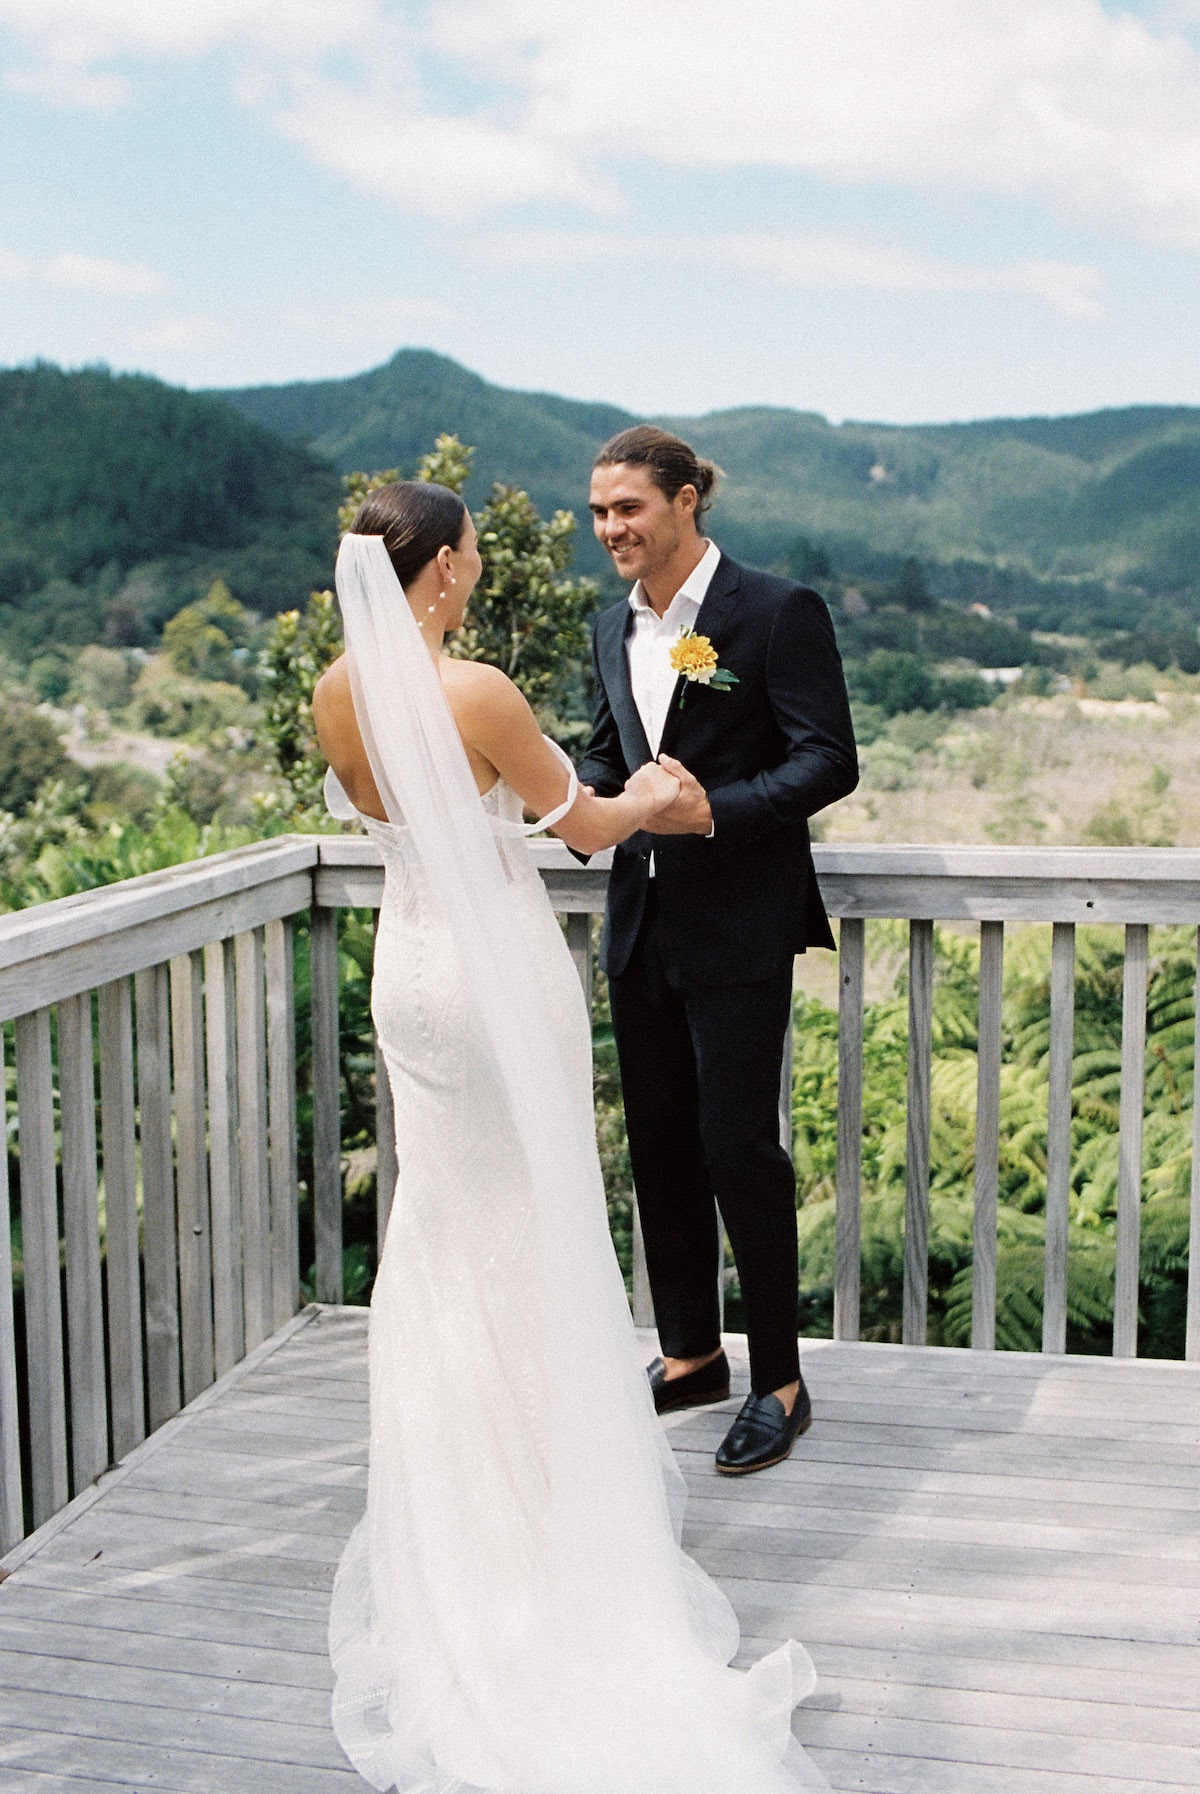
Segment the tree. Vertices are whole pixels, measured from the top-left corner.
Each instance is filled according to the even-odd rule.
[[[342,651],[341,627],[333,591],[313,591],[303,612],[295,609],[276,618],[259,665],[266,687],[265,729],[273,747],[278,765],[290,791],[293,811],[315,808],[320,802],[325,763],[318,747],[311,711],[312,694],[322,673]]]
[[[21,812],[30,804],[44,783],[64,778],[73,769],[50,720],[33,709],[13,703],[0,706],[0,811]]]
[[[547,732],[569,734],[567,712],[578,687],[588,643],[587,621],[595,609],[598,588],[591,579],[563,579],[572,556],[575,521],[571,512],[559,511],[548,521],[542,519],[526,492],[497,484],[476,520],[483,570],[462,630],[448,642],[448,651],[456,657],[485,660],[502,668],[530,700]]]
[[[888,600],[911,612],[923,612],[933,608],[933,598],[928,585],[923,565],[917,557],[909,556],[902,562],[898,575],[888,590]]]
[[[914,710],[934,710],[939,706],[938,678],[916,654],[877,648],[861,663],[850,669],[851,684],[856,696],[877,707],[888,717]]]
[[[176,672],[186,676],[235,682],[240,669],[236,657],[237,649],[244,649],[252,628],[251,614],[234,599],[223,580],[216,579],[203,599],[182,608],[165,625],[162,638],[163,650]]]
[[[563,578],[571,559],[575,520],[570,512],[560,511],[546,522],[525,492],[496,483],[486,504],[475,517],[483,568],[463,629],[446,644],[455,657],[484,660],[501,667],[527,696],[548,732],[566,740],[586,727],[581,716],[572,720],[570,710],[580,707],[587,642],[587,622],[598,597],[594,581]],[[319,805],[324,769],[311,719],[311,696],[321,674],[342,650],[341,633],[333,593],[314,591],[304,612],[290,611],[276,619],[259,666],[268,688],[265,726],[297,812]],[[445,432],[418,465],[416,479],[438,482],[461,494],[470,474],[474,450]],[[346,475],[338,522],[344,534],[367,494],[401,477],[395,468],[369,475],[361,471]]]
[[[791,577],[803,584],[808,585],[829,579],[833,572],[832,562],[826,550],[802,534],[793,543],[787,555],[787,570]]]
[[[134,682],[134,670],[128,656],[113,648],[93,644],[82,648],[75,663],[72,690],[85,703],[107,711],[119,711],[129,702]]]

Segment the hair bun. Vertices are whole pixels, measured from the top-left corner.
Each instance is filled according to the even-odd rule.
[[[723,471],[715,463],[705,457],[696,457],[697,478],[696,482],[698,494],[703,499],[712,494]]]

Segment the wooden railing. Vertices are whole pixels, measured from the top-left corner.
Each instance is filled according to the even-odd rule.
[[[0,1548],[17,1542],[281,1325],[300,1304],[293,919],[309,913],[315,1297],[340,1302],[343,1270],[337,909],[379,907],[383,871],[364,837],[286,837],[0,918],[0,1019],[15,1048],[15,1110],[23,1265],[23,1327],[15,1325],[7,1154],[0,1154]],[[858,1338],[865,920],[876,916],[909,921],[909,1010],[903,1340],[919,1345],[927,1335],[934,920],[980,926],[978,1093],[974,1190],[973,1345],[994,1347],[1004,924],[1043,922],[1053,925],[1043,1351],[1065,1350],[1075,926],[1083,921],[1126,926],[1113,1355],[1136,1355],[1148,931],[1153,924],[1200,924],[1200,852],[1169,850],[818,848],[815,853],[826,904],[841,926],[835,1336]],[[604,907],[606,857],[581,868],[556,842],[533,847],[586,990],[592,989],[592,917]],[[381,1239],[396,1159],[386,1078],[377,1064],[377,1225]],[[1186,1355],[1200,1360],[1200,1252],[1190,1262]],[[1193,1156],[1191,1238],[1200,1238],[1200,1151]],[[635,1312],[648,1320],[643,1267],[635,1262]]]

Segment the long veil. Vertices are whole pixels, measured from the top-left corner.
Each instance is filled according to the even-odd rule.
[[[790,1736],[791,1709],[815,1681],[808,1657],[796,1644],[782,1646],[745,1675],[725,1668],[739,1643],[736,1620],[725,1598],[678,1548],[684,1486],[653,1410],[611,1241],[595,1142],[580,1124],[530,948],[513,922],[506,870],[438,677],[380,537],[347,534],[338,553],[337,578],[356,715],[384,809],[405,837],[455,947],[470,1021],[484,1043],[523,1172],[533,1284],[525,1317],[545,1367],[537,1445],[546,1473],[537,1521],[536,1583],[515,1638],[513,1613],[488,1607],[489,1565],[421,1565],[423,1586],[444,1575],[463,1589],[464,1614],[443,1606],[437,1648],[443,1682],[423,1692],[431,1710],[414,1719],[390,1682],[380,1591],[404,1547],[370,1506],[340,1569],[331,1620],[335,1727],[354,1763],[375,1786],[423,1794],[774,1794],[827,1784]],[[405,1400],[403,1391],[378,1387],[373,1374],[372,1401]]]

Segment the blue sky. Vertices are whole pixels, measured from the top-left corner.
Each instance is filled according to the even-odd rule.
[[[1200,0],[744,0],[612,0],[605,6],[559,0],[0,0],[0,366],[41,358],[143,369],[191,386],[270,382],[356,373],[408,344],[438,348],[498,382],[684,415],[744,403],[792,405],[834,416],[910,421],[1072,411],[1142,402],[1200,404]]]

